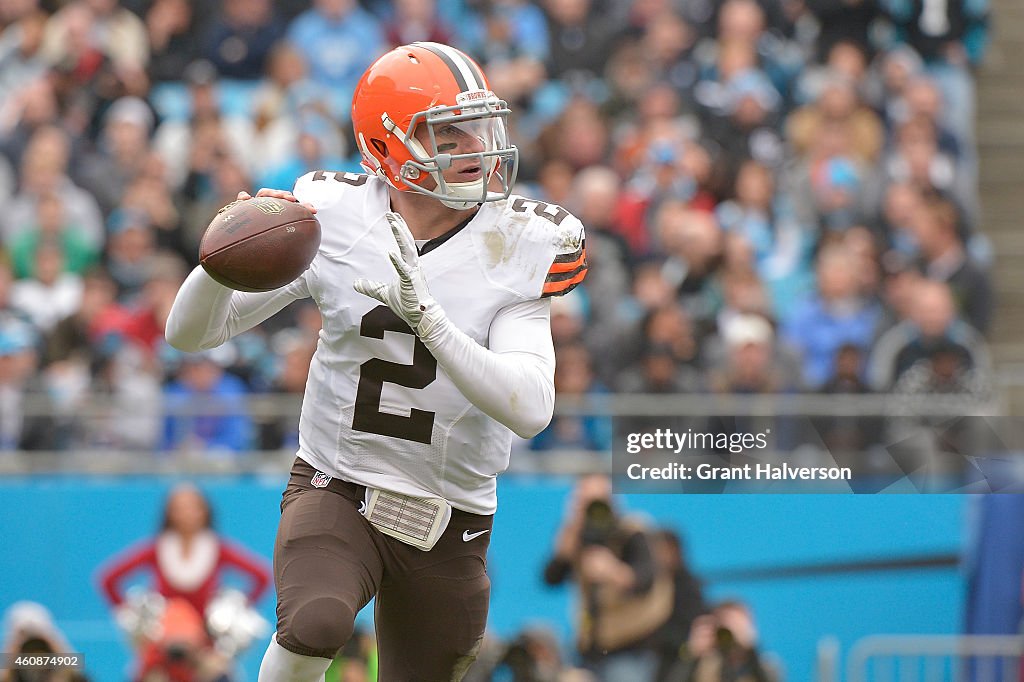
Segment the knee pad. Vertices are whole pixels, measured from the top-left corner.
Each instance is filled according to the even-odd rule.
[[[333,658],[340,649],[348,642],[354,631],[355,611],[343,601],[335,597],[321,596],[309,600],[300,605],[279,623],[277,638],[282,647],[300,655]]]

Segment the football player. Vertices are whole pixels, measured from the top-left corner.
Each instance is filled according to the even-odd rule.
[[[224,288],[197,267],[181,288],[166,325],[169,343],[187,352],[212,348],[261,322],[298,298],[313,297],[324,318],[301,409],[299,450],[284,494],[274,557],[278,628],[262,661],[259,682],[318,681],[352,632],[355,615],[374,597],[381,679],[391,682],[459,680],[473,660],[484,633],[489,596],[486,554],[496,500],[496,476],[507,467],[513,433],[529,438],[544,429],[553,414],[553,357],[548,298],[567,293],[584,279],[587,269],[583,225],[563,208],[511,195],[519,153],[507,139],[508,106],[491,92],[480,67],[462,52],[442,44],[424,42],[398,47],[369,67],[354,93],[351,118],[366,174],[318,171],[299,178],[293,192],[262,189],[258,194],[310,204],[322,225],[322,246],[308,270],[291,284],[269,293],[243,293]]]

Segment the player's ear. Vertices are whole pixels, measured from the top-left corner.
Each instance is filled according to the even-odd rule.
[[[370,141],[373,146],[382,156],[386,157],[389,155],[387,146],[385,142],[379,139],[374,138],[370,140]]]

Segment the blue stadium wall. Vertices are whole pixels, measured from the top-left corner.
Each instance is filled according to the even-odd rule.
[[[683,533],[688,554],[712,598],[740,597],[753,605],[764,648],[776,654],[789,681],[813,680],[815,646],[821,636],[834,635],[845,650],[859,637],[873,633],[955,633],[961,629],[965,584],[956,566],[880,572],[838,573],[814,577],[723,579],[717,576],[746,569],[957,554],[964,544],[968,498],[953,495],[825,496],[696,496],[650,495],[625,497],[626,507]],[[96,569],[106,558],[155,532],[164,493],[178,478],[49,476],[0,479],[0,611],[19,599],[39,600],[49,606],[73,643],[85,654],[94,681],[123,680],[130,655],[97,588]],[[526,624],[549,623],[568,644],[575,607],[571,587],[549,589],[539,577],[565,506],[572,481],[558,477],[503,477],[490,559],[493,588],[490,626],[499,635],[510,635]],[[213,501],[219,530],[269,559],[277,523],[279,495],[284,476],[207,477],[198,483]],[[248,679],[255,680],[263,644],[250,650],[241,663]],[[266,617],[273,621],[273,599],[270,595],[259,606]]]

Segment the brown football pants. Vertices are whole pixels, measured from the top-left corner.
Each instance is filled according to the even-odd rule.
[[[355,615],[376,596],[374,616],[378,644],[380,679],[386,682],[446,682],[460,680],[475,657],[485,630],[490,584],[485,568],[490,532],[493,517],[476,515],[454,509],[447,529],[430,552],[424,552],[377,531],[359,512],[366,488],[332,478],[325,488],[311,485],[317,470],[297,457],[281,501],[282,512],[274,552],[274,570],[277,595],[277,641],[283,648],[301,655],[332,658],[353,634]]]

